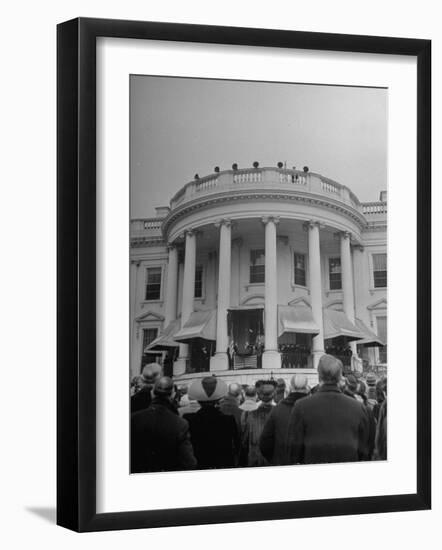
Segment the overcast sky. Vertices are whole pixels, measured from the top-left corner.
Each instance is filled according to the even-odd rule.
[[[378,200],[380,191],[387,188],[387,112],[388,92],[384,89],[344,87],[146,76],[131,76],[131,218],[152,217],[156,206],[168,205],[171,197],[197,173],[202,176],[212,173],[215,166],[228,170],[235,161],[240,168],[250,167],[255,159],[263,166],[276,166],[278,161],[286,162],[288,167],[301,168],[306,165],[313,171],[340,182],[352,189],[361,201]]]

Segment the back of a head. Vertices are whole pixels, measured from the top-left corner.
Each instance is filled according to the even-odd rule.
[[[290,383],[292,391],[297,392],[304,392],[308,390],[308,379],[305,375],[299,374],[295,374],[291,379]]]
[[[242,388],[240,384],[236,383],[231,383],[228,388],[228,394],[233,397],[238,398],[240,397],[242,392]]]
[[[346,378],[347,378],[347,387],[350,391],[351,392],[355,393],[358,389],[358,381],[356,377],[352,374],[348,374]]]
[[[171,397],[174,391],[174,387],[173,380],[169,377],[160,377],[155,383],[153,392],[156,397],[165,398],[165,399]]]
[[[247,386],[245,390],[245,398],[248,399],[256,399],[256,396],[257,392],[255,387],[253,386]]]
[[[276,384],[269,381],[270,382],[264,381],[260,386],[258,391],[259,397],[262,402],[267,403],[271,402],[274,396],[275,392]]]
[[[323,383],[338,384],[341,378],[343,366],[341,361],[333,356],[328,354],[324,354],[326,355],[321,356],[318,366],[318,370],[319,380]]]

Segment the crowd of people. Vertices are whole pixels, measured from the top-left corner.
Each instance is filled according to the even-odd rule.
[[[318,366],[319,383],[310,389],[306,375],[294,374],[287,389],[283,379],[260,380],[253,386],[244,387],[236,383],[227,384],[217,376],[208,376],[195,380],[188,388],[176,386],[171,378],[163,376],[161,366],[157,364],[146,365],[141,376],[136,381],[131,398],[131,473],[197,469],[226,468],[382,460],[387,459],[387,377],[378,378],[371,373],[364,378],[350,374],[344,377],[342,362],[332,355],[323,355]]]

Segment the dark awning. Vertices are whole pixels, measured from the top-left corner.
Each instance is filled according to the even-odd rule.
[[[358,329],[364,334],[364,338],[356,343],[366,346],[364,347],[384,346],[386,343],[382,341],[380,337],[373,332],[364,322],[359,319],[355,319],[355,323]]]
[[[173,339],[174,335],[178,332],[180,325],[179,319],[171,322],[161,333],[158,337],[154,340],[145,348],[144,353],[156,351],[168,350],[179,346],[179,343]]]
[[[318,326],[313,319],[311,308],[307,305],[303,303],[295,305],[278,305],[278,337],[285,333],[300,333],[317,335],[320,331]]]
[[[360,340],[364,338],[364,334],[350,321],[343,311],[340,311],[327,308],[323,310],[324,330],[324,339],[328,339],[340,337],[346,337],[348,341],[355,340]]]
[[[216,310],[209,310],[207,311],[202,311],[192,312],[189,318],[182,328],[175,334],[174,339],[178,342],[185,342],[197,338],[216,341]]]

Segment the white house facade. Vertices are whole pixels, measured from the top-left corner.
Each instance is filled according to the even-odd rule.
[[[277,167],[261,167],[255,162],[253,168],[219,171],[187,183],[172,198],[169,206],[156,208],[157,217],[131,220],[131,239],[131,375],[139,374],[144,364],[156,360],[163,363],[165,372],[184,384],[209,373],[244,384],[271,377],[289,379],[294,373],[303,372],[314,378],[320,355],[328,352],[340,356],[347,371],[387,364],[387,197],[384,191],[376,202],[362,203],[348,187],[308,170],[285,169],[280,162]]]

